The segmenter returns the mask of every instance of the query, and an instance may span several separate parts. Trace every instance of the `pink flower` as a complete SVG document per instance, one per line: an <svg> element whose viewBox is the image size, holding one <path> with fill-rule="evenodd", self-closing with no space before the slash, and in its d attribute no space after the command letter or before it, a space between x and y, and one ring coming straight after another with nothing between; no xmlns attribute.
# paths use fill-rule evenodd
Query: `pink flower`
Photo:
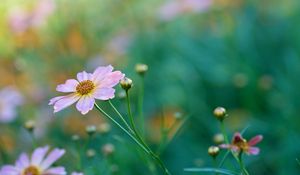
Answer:
<svg viewBox="0 0 300 175"><path fill-rule="evenodd" d="M253 147L257 144L263 139L263 137L262 135L258 135L252 138L249 142L245 139L242 137L240 133L235 133L231 144L221 144L219 147L221 148L230 149L235 152L244 152L249 155L255 155L259 154L260 149L257 147Z"/></svg>
<svg viewBox="0 0 300 175"><path fill-rule="evenodd" d="M11 10L8 16L8 21L10 29L15 33L21 33L25 32L28 28L30 24L29 25L30 18L30 14L28 12L21 8L13 8L15 9Z"/></svg>
<svg viewBox="0 0 300 175"><path fill-rule="evenodd" d="M21 105L23 104L23 97L20 92L16 89L12 87L7 87L0 90L0 122L4 122L5 123L13 121L16 117L17 115L16 108Z"/></svg>
<svg viewBox="0 0 300 175"><path fill-rule="evenodd" d="M65 96L59 96L51 99L48 105L54 105L54 112L60 111L76 102L77 102L76 106L77 110L81 112L84 115L94 108L95 99L104 100L108 100L114 98L115 91L116 90L112 88L119 83L119 82L125 75L119 71L112 71L113 67L110 65L105 67L99 67L92 73L88 73L84 71L77 74L77 80L73 79L70 79L65 82L65 84L61 84L57 86L56 90L60 92L71 93Z"/></svg>
<svg viewBox="0 0 300 175"><path fill-rule="evenodd" d="M40 147L35 149L30 159L26 153L22 153L19 158L16 162L15 165L6 165L2 166L0 173L0 175L66 175L66 172L64 167L51 167L52 164L64 155L65 151L66 150L58 149L57 148L52 151L46 156L47 153L49 149L48 145L44 147Z"/></svg>

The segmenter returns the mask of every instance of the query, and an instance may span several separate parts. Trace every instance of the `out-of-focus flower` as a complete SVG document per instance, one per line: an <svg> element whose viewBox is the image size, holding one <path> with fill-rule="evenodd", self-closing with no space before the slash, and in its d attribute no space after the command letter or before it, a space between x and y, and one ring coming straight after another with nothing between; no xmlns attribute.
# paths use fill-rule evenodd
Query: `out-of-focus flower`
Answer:
<svg viewBox="0 0 300 175"><path fill-rule="evenodd" d="M138 74L143 75L148 71L148 65L139 63L140 64L136 64L135 69L135 70Z"/></svg>
<svg viewBox="0 0 300 175"><path fill-rule="evenodd" d="M213 113L216 118L221 121L225 120L224 119L227 115L226 109L222 107L218 107L214 109Z"/></svg>
<svg viewBox="0 0 300 175"><path fill-rule="evenodd" d="M35 125L36 125L34 120L29 120L24 123L24 127L27 131L32 132L33 132L33 131L35 127Z"/></svg>
<svg viewBox="0 0 300 175"><path fill-rule="evenodd" d="M66 150L58 149L57 148L52 151L46 156L47 153L49 149L48 145L44 147L40 147L35 149L31 157L31 160L29 157L26 153L22 153L19 158L16 162L15 165L5 165L1 168L0 175L49 175L47 174L56 175L66 175L66 172L64 167L51 167L51 165L64 155L65 151Z"/></svg>
<svg viewBox="0 0 300 175"><path fill-rule="evenodd" d="M231 149L232 151L240 153L241 151L244 152L249 155L255 155L259 154L260 149L257 147L253 147L257 144L263 139L263 137L262 135L258 135L252 138L249 142L245 139L242 137L240 133L235 133L231 144L222 144L219 146L220 148Z"/></svg>
<svg viewBox="0 0 300 175"><path fill-rule="evenodd" d="M21 105L22 105L24 100L23 97L20 92L16 89L12 87L7 87L1 90L0 91L0 122L4 122L5 123L13 121L16 117L17 115L16 108Z"/></svg>
<svg viewBox="0 0 300 175"><path fill-rule="evenodd" d="M201 12L205 11L211 6L212 2L212 0L170 0L170 1L163 5L160 9L158 13L159 13L159 17L163 20L169 21L182 14L192 12Z"/></svg>
<svg viewBox="0 0 300 175"><path fill-rule="evenodd" d="M24 8L18 7L11 10L8 15L8 24L10 27L12 32L17 33L15 34L20 34L26 31L30 28L34 27L38 27L45 23L48 17L52 14L55 9L55 4L53 0L39 0L35 7L34 7L32 11L26 10Z"/></svg>
<svg viewBox="0 0 300 175"><path fill-rule="evenodd" d="M86 126L86 132L89 136L93 136L97 131L97 129L95 125L90 125Z"/></svg>
<svg viewBox="0 0 300 175"><path fill-rule="evenodd" d="M90 158L95 157L96 153L97 152L93 149L88 149L86 152L86 156Z"/></svg>
<svg viewBox="0 0 300 175"><path fill-rule="evenodd" d="M83 173L79 172L72 172L72 174L70 175L85 175Z"/></svg>
<svg viewBox="0 0 300 175"><path fill-rule="evenodd" d="M213 140L215 144L220 144L224 142L224 138L223 134L219 133L218 133L213 136Z"/></svg>
<svg viewBox="0 0 300 175"><path fill-rule="evenodd" d="M54 105L54 112L58 112L78 101L76 105L77 110L81 112L84 115L94 108L95 99L106 100L114 98L115 91L116 90L112 88L119 83L119 82L125 75L119 71L112 72L113 68L111 65L104 67L99 67L92 73L88 73L84 71L77 74L77 80L73 79L68 80L63 84L57 86L56 90L60 92L71 93L71 94L64 96L59 96L51 99L48 105Z"/></svg>

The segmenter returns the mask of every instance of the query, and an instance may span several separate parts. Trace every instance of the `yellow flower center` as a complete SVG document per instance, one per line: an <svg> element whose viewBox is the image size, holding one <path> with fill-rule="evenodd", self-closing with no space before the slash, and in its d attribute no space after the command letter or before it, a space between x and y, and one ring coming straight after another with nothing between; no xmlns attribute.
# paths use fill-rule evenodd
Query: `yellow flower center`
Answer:
<svg viewBox="0 0 300 175"><path fill-rule="evenodd" d="M38 168L34 166L30 166L28 167L24 170L22 175L40 175L41 174Z"/></svg>
<svg viewBox="0 0 300 175"><path fill-rule="evenodd" d="M81 82L77 85L76 89L77 93L79 93L81 95L85 95L90 93L95 87L94 83L90 80L86 80Z"/></svg>
<svg viewBox="0 0 300 175"><path fill-rule="evenodd" d="M241 150L246 151L247 151L249 147L248 143L246 139L236 139L238 140L234 140L233 145L234 145L240 148Z"/></svg>

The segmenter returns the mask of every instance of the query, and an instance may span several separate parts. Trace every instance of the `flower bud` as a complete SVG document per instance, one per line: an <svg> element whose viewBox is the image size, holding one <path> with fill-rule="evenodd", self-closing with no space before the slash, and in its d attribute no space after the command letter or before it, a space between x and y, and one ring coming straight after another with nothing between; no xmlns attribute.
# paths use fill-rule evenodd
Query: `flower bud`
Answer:
<svg viewBox="0 0 300 175"><path fill-rule="evenodd" d="M122 91L118 93L117 97L120 99L125 99L126 98L126 94L125 91L122 90Z"/></svg>
<svg viewBox="0 0 300 175"><path fill-rule="evenodd" d="M224 138L223 134L219 133L217 134L215 134L213 138L214 143L218 145L223 143L224 142Z"/></svg>
<svg viewBox="0 0 300 175"><path fill-rule="evenodd" d="M108 156L114 153L115 148L113 144L109 143L105 144L102 148L102 153L106 156Z"/></svg>
<svg viewBox="0 0 300 175"><path fill-rule="evenodd" d="M219 151L219 147L215 146L210 146L208 149L208 154L214 158L218 155L220 150Z"/></svg>
<svg viewBox="0 0 300 175"><path fill-rule="evenodd" d="M127 91L131 88L133 83L132 80L126 77L124 77L120 82L121 87L125 90Z"/></svg>
<svg viewBox="0 0 300 175"><path fill-rule="evenodd" d="M95 157L96 153L97 152L93 149L88 149L86 152L86 156L90 158Z"/></svg>
<svg viewBox="0 0 300 175"><path fill-rule="evenodd" d="M215 109L213 113L216 118L221 121L223 121L226 116L227 116L226 109L222 107L219 107L215 108Z"/></svg>
<svg viewBox="0 0 300 175"><path fill-rule="evenodd" d="M174 116L176 120L181 120L183 118L183 114L180 112L176 112L175 111Z"/></svg>
<svg viewBox="0 0 300 175"><path fill-rule="evenodd" d="M77 141L80 139L79 135L78 135L74 134L76 135L72 135L71 139L76 142Z"/></svg>
<svg viewBox="0 0 300 175"><path fill-rule="evenodd" d="M101 123L100 125L99 123L98 130L100 134L105 134L109 132L111 128L111 127L109 123Z"/></svg>
<svg viewBox="0 0 300 175"><path fill-rule="evenodd" d="M86 128L86 133L90 136L94 135L96 133L97 129L95 125L88 125Z"/></svg>
<svg viewBox="0 0 300 175"><path fill-rule="evenodd" d="M147 72L148 68L149 67L145 64L136 64L135 69L138 74L143 75Z"/></svg>
<svg viewBox="0 0 300 175"><path fill-rule="evenodd" d="M24 128L30 132L34 132L33 131L35 127L35 121L33 120L29 120L24 123Z"/></svg>

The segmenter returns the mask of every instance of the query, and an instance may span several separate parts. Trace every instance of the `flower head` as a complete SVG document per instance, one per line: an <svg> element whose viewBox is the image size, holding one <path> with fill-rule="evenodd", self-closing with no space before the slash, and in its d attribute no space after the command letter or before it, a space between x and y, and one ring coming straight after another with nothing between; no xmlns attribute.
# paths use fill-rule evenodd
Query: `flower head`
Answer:
<svg viewBox="0 0 300 175"><path fill-rule="evenodd" d="M16 111L16 107L22 105L24 100L23 97L19 91L12 87L7 87L0 90L0 97L1 95L0 102L0 122L5 122L5 123L13 121L16 117L17 115Z"/></svg>
<svg viewBox="0 0 300 175"><path fill-rule="evenodd" d="M220 147L221 148L231 149L232 151L240 153L241 151L244 152L249 155L255 155L259 154L260 149L257 147L253 147L257 144L263 139L263 137L262 135L258 135L254 137L248 141L242 137L240 133L235 133L231 144L221 144Z"/></svg>
<svg viewBox="0 0 300 175"><path fill-rule="evenodd" d="M55 175L66 175L66 172L64 167L51 167L52 164L64 155L65 151L66 150L58 149L57 148L52 151L46 156L47 153L49 149L48 145L44 147L40 147L35 149L30 159L26 153L22 153L19 158L16 162L15 165L5 165L1 168L0 175L50 175L48 174Z"/></svg>
<svg viewBox="0 0 300 175"><path fill-rule="evenodd" d="M71 93L65 96L59 96L51 99L48 105L54 105L54 113L62 110L76 102L77 102L76 106L77 110L81 112L83 115L87 114L91 110L92 110L96 99L103 100L108 100L114 98L115 91L116 90L112 88L119 83L119 82L125 75L119 71L112 71L113 67L109 65L105 67L99 67L92 73L88 73L84 71L77 74L77 79L71 79L67 80L64 84L61 84L57 86L56 90L60 92Z"/></svg>

